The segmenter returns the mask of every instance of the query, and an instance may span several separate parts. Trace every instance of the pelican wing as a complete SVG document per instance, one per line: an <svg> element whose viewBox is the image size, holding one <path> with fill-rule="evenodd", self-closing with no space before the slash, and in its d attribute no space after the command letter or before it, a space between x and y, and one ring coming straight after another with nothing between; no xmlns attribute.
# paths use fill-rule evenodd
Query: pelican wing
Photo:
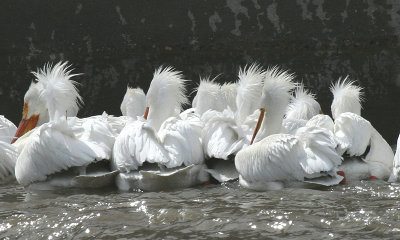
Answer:
<svg viewBox="0 0 400 240"><path fill-rule="evenodd" d="M195 114L195 109L193 108L191 108L186 110L179 115L180 119L181 119L188 123L196 132L201 142L201 133L204 127L204 123L200 118L196 112Z"/></svg>
<svg viewBox="0 0 400 240"><path fill-rule="evenodd" d="M14 136L17 129L17 127L10 121L2 115L0 115L0 141L9 142L11 142Z"/></svg>
<svg viewBox="0 0 400 240"><path fill-rule="evenodd" d="M306 126L310 127L315 126L313 127L318 127L323 128L332 132L334 131L334 123L330 116L322 114L318 114L314 116L306 123Z"/></svg>
<svg viewBox="0 0 400 240"><path fill-rule="evenodd" d="M205 155L209 158L218 158L227 160L229 155L234 154L242 148L246 141L244 134L241 130L236 124L233 113L229 110L225 110L225 111L221 113L213 111L208 113L206 112L203 116L208 118L202 133L202 139L204 151Z"/></svg>
<svg viewBox="0 0 400 240"><path fill-rule="evenodd" d="M248 181L253 182L263 182L286 181L297 180L302 181L307 175L303 168L307 163L307 157L306 153L303 149L299 140L296 136L284 134L275 134L267 137L256 143L245 148L238 152L235 158L235 164L236 168L242 177Z"/></svg>
<svg viewBox="0 0 400 240"><path fill-rule="evenodd" d="M16 148L12 145L6 142L0 141L0 182L2 182L10 177L14 176L14 169L16 161L18 154Z"/></svg>
<svg viewBox="0 0 400 240"><path fill-rule="evenodd" d="M110 159L113 138L106 124L95 120L86 120L73 125L78 120L70 119L67 121L62 121L45 123L31 132L28 139L25 139L23 148L16 162L15 173L18 182L23 185L27 185L33 182L46 180L47 176L60 171L65 170L71 167L85 166L96 160Z"/></svg>
<svg viewBox="0 0 400 240"><path fill-rule="evenodd" d="M372 132L373 127L371 126L370 122L358 115L350 112L346 112L339 115L335 120L334 133L338 142L338 152L341 154L346 153L352 156L360 156L365 153L366 149L370 144Z"/></svg>
<svg viewBox="0 0 400 240"><path fill-rule="evenodd" d="M286 118L288 119L284 119L282 123L283 131L284 131L289 134L294 134L296 131L298 129L305 126L307 122L307 120L301 119L290 119Z"/></svg>
<svg viewBox="0 0 400 240"><path fill-rule="evenodd" d="M311 175L316 173L318 175L322 172L329 172L336 169L334 168L341 164L342 160L341 156L335 151L337 144L333 134L325 129L316 127L300 127L296 132L296 136L300 139L304 149L307 155L307 158L303 166L304 170Z"/></svg>
<svg viewBox="0 0 400 240"><path fill-rule="evenodd" d="M158 133L160 140L167 151L170 158L170 161L165 165L170 168L181 166L183 163L186 167L192 164L201 164L204 160L204 156L201 142L197 133L195 129L187 122L174 117L171 117L164 122L160 129Z"/></svg>
<svg viewBox="0 0 400 240"><path fill-rule="evenodd" d="M158 163L165 165L169 162L170 159L168 153L162 145L154 129L143 119L139 119L136 121L129 122L121 132L116 139L113 150L113 167L123 172L130 172L131 170L135 170L145 162Z"/></svg>

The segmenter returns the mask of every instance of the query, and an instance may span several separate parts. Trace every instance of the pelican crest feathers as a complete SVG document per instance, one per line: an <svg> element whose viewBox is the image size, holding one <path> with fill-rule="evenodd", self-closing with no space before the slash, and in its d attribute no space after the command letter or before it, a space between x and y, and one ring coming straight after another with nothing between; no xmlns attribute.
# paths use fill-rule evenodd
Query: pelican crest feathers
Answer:
<svg viewBox="0 0 400 240"><path fill-rule="evenodd" d="M310 90L305 89L303 84L299 84L295 90L294 92L294 96L291 97L291 102L288 106L286 114L286 118L291 119L299 119L308 120L310 119L314 116L318 114L321 109L320 104L316 101L315 96L314 94L309 91Z"/></svg>
<svg viewBox="0 0 400 240"><path fill-rule="evenodd" d="M186 80L183 79L183 76L180 71L176 71L173 67L169 66L163 68L162 66L155 70L154 75L147 94L147 105L154 104L152 101L154 100L159 102L160 106L174 106L179 107L182 111L183 105L188 103L188 100L185 94L185 84Z"/></svg>
<svg viewBox="0 0 400 240"><path fill-rule="evenodd" d="M219 84L214 82L215 78L211 80L210 81L210 77L205 77L207 78L200 78L200 82L197 88L197 92L193 100L192 105L200 115L204 113L206 111L210 109L217 110L217 105L219 101L220 86Z"/></svg>
<svg viewBox="0 0 400 240"><path fill-rule="evenodd" d="M343 79L339 78L337 82L332 84L330 88L334 98L331 107L332 115L335 120L341 113L347 112L351 112L361 116L361 110L362 108L361 103L363 100L363 96L362 87L356 85L355 81L350 80L348 75Z"/></svg>
<svg viewBox="0 0 400 240"><path fill-rule="evenodd" d="M246 65L243 69L241 68L239 69L237 87L236 106L238 110L238 119L239 123L243 122L247 116L251 115L258 107L262 91L263 82L264 82L265 71L258 63L253 63L252 65Z"/></svg>
<svg viewBox="0 0 400 240"><path fill-rule="evenodd" d="M64 115L69 111L77 113L81 104L83 104L82 99L78 92L76 85L79 84L75 81L71 80L72 77L77 76L82 74L71 74L72 70L68 64L68 62L61 62L61 61L53 66L51 63L47 63L42 69L38 69L37 71L32 73L36 78L34 83L39 90L39 97L44 101L49 112L50 120L54 120L59 118Z"/></svg>

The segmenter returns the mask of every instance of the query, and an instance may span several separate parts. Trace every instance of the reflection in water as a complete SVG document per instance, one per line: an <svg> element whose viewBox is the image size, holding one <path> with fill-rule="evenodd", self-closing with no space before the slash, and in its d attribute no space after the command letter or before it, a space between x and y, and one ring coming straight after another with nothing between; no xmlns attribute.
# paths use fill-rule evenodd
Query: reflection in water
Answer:
<svg viewBox="0 0 400 240"><path fill-rule="evenodd" d="M42 191L28 191L12 184L0 186L0 237L13 239L19 238L94 238L98 239L121 238L157 239L169 237L179 239L185 238L198 239L223 237L244 238L277 237L294 238L306 236L317 239L324 238L336 238L357 239L369 237L376 238L389 238L399 234L400 228L399 216L400 185L393 185L380 181L363 181L325 189L308 189L290 188L278 191L262 192L253 192L240 188L237 182L220 185L214 185L169 192L128 193L112 191L95 191L91 192L72 190L65 190L56 192Z"/></svg>

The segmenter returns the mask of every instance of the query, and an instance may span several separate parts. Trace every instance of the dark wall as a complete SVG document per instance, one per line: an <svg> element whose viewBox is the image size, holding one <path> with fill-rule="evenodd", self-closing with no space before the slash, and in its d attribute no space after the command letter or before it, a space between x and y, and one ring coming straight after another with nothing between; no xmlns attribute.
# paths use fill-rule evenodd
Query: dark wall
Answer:
<svg viewBox="0 0 400 240"><path fill-rule="evenodd" d="M155 68L162 64L171 65L182 71L188 79L192 79L189 88L194 87L200 76L222 74L220 81L235 81L238 67L256 61L266 66L278 64L296 73L298 81L302 81L316 93L324 111L329 113L332 97L328 88L331 82L341 76L349 75L353 79L357 79L366 92L363 114L384 136L390 143L394 143L400 130L400 4L397 0L379 1L325 1L321 0L273 1L212 0L206 1L189 0L181 1L83 1L0 1L0 103L0 113L17 123L21 117L24 93L32 80L31 72L49 61L69 60L77 71L85 74L76 79L82 84L79 88L85 104L79 115L84 116L99 114L104 110L111 114L120 115L119 107L127 84L147 89Z"/></svg>

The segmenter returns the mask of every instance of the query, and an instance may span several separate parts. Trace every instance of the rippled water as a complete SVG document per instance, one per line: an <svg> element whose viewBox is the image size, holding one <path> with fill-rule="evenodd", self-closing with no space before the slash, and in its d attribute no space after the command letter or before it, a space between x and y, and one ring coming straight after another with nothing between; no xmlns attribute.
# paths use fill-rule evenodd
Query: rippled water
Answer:
<svg viewBox="0 0 400 240"><path fill-rule="evenodd" d="M254 192L239 187L237 182L221 185L211 185L169 192L137 192L125 193L112 190L94 191L73 190L51 191L29 191L15 184L11 184L0 186L0 237L12 239L75 238L104 239L124 238L147 239L204 239L229 237L233 238L260 239L258 238L284 239L387 239L400 238L400 185L393 185L380 181L362 181L324 189L310 189L290 188L278 191L262 192Z"/></svg>

